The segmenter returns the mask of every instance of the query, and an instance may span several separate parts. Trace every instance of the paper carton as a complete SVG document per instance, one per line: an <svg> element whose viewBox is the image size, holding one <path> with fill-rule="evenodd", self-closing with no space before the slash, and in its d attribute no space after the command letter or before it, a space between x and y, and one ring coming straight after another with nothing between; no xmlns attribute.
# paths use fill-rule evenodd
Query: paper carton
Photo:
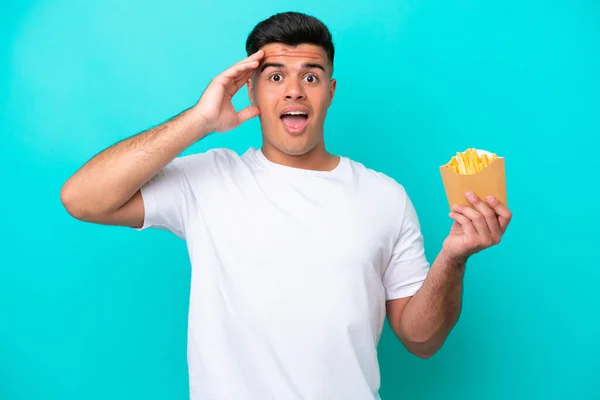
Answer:
<svg viewBox="0 0 600 400"><path fill-rule="evenodd" d="M463 204L471 206L464 195L468 191L472 191L481 199L485 202L485 196L490 195L495 197L507 206L506 184L505 173L504 157L499 157L491 162L488 167L476 173L468 175L457 174L451 168L444 165L440 167L440 171L448 202L450 207L455 204ZM491 153L487 151L477 149L478 156L486 153L491 159Z"/></svg>

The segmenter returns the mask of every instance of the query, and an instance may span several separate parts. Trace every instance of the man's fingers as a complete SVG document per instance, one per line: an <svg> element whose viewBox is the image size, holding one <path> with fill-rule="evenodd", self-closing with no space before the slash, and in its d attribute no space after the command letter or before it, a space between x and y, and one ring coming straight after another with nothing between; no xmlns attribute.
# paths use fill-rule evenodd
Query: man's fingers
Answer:
<svg viewBox="0 0 600 400"><path fill-rule="evenodd" d="M260 50L250 56L231 66L214 78L214 82L221 84L232 98L236 93L244 84L260 64L260 60L264 57L264 50Z"/></svg>
<svg viewBox="0 0 600 400"><path fill-rule="evenodd" d="M246 121L259 115L260 115L260 109L256 106L249 106L245 108L238 112L238 118L239 124L240 124Z"/></svg>
<svg viewBox="0 0 600 400"><path fill-rule="evenodd" d="M453 207L453 211L460 213L466 217L471 221L477 232L480 236L489 237L490 233L487 223L484 216L476 210L466 205L462 204L458 204Z"/></svg>
<svg viewBox="0 0 600 400"><path fill-rule="evenodd" d="M259 64L261 60L264 56L264 51L260 50L259 51L231 65L224 71L223 70L224 73L234 69L239 66L245 64L249 62L257 62L258 60Z"/></svg>
<svg viewBox="0 0 600 400"><path fill-rule="evenodd" d="M247 70L245 74L240 77L234 82L230 82L227 88L228 91L232 96L244 86L247 82L250 77L255 73L256 69L252 68L253 69Z"/></svg>
<svg viewBox="0 0 600 400"><path fill-rule="evenodd" d="M486 222L488 230L491 234L491 238L494 244L496 244L500 242L502 234L497 216L494 210L477 196L472 192L468 192L464 195L467 199L473 206L484 218Z"/></svg>
<svg viewBox="0 0 600 400"><path fill-rule="evenodd" d="M463 231L468 238L474 239L478 234L470 219L458 212L449 212L450 219L451 218L461 225Z"/></svg>
<svg viewBox="0 0 600 400"><path fill-rule="evenodd" d="M233 66L244 63L248 61L260 61L264 56L264 51L262 50L258 50L258 51L253 54L252 54L244 59L241 60L237 63Z"/></svg>
<svg viewBox="0 0 600 400"><path fill-rule="evenodd" d="M220 76L221 76L229 80L236 81L244 75L250 70L254 70L259 66L259 61L255 60L251 60L243 63L234 65L223 72Z"/></svg>
<svg viewBox="0 0 600 400"><path fill-rule="evenodd" d="M502 233L505 232L512 218L512 214L508 207L496 198L492 196L487 196L486 199L487 202L493 209L498 216L499 225Z"/></svg>
<svg viewBox="0 0 600 400"><path fill-rule="evenodd" d="M232 79L238 80L232 72L238 72L241 70L237 67L245 66L249 63L257 66L260 64L260 60L264 57L264 50L260 50L255 53L233 65L224 71L222 75Z"/></svg>
<svg viewBox="0 0 600 400"><path fill-rule="evenodd" d="M220 84L224 86L231 97L233 97L237 91L241 88L246 81L247 81L248 77L252 75L256 69L258 65L258 61L248 61L248 62L232 67L220 75L217 79Z"/></svg>
<svg viewBox="0 0 600 400"><path fill-rule="evenodd" d="M235 86L236 86L236 90L238 90L245 85L250 77L254 74L255 70L253 69L251 70L249 70L246 74L236 81Z"/></svg>

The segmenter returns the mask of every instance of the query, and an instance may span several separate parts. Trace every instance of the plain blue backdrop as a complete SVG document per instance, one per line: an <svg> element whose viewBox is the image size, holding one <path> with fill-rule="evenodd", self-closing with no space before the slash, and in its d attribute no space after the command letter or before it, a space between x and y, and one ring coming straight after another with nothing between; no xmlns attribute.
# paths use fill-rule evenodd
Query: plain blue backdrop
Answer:
<svg viewBox="0 0 600 400"><path fill-rule="evenodd" d="M473 257L466 273L464 313L441 352L427 361L408 354L386 326L380 348L383 399L599 399L600 339L598 232L598 149L600 130L600 2L593 0L436 1L432 0L310 1L289 8L320 17L334 33L338 90L325 127L329 148L392 176L406 187L417 208L425 235L427 256L433 260L451 224L438 167L466 147L484 148L506 158L508 200L515 217L501 244ZM83 163L108 145L162 122L193 104L213 76L244 57L244 40L254 24L276 12L289 10L281 2L266 0L260 2L59 0L4 2L0 7L0 159L2 163L0 263L0 400L186 399L188 395L185 346L190 270L184 243L168 233L82 224L68 216L59 202L60 185ZM257 119L227 134L210 136L185 153L226 146L239 152L262 143ZM234 99L239 108L249 104L244 90Z"/></svg>

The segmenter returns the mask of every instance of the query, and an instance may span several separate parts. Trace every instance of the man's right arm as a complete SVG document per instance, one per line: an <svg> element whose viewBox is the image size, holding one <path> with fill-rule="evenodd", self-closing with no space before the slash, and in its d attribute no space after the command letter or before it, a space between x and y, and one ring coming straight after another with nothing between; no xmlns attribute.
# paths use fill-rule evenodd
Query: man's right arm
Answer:
<svg viewBox="0 0 600 400"><path fill-rule="evenodd" d="M140 228L144 221L144 207L140 188L170 162L188 147L209 133L205 120L194 108L190 108L161 125L122 141L102 151L81 167L63 186L60 194L63 205L72 216L83 221L111 225L119 225Z"/></svg>
<svg viewBox="0 0 600 400"><path fill-rule="evenodd" d="M239 112L234 109L231 100L236 93L254 73L265 53L260 50L254 54L232 66L214 78L201 97L196 105L159 126L120 142L104 150L88 161L63 185L60 195L63 205L72 216L80 220L102 224L127 226L140 228L144 225L145 212L141 191L143 185L151 179L188 147L212 132L225 132L260 114L258 107L254 105L247 107Z"/></svg>

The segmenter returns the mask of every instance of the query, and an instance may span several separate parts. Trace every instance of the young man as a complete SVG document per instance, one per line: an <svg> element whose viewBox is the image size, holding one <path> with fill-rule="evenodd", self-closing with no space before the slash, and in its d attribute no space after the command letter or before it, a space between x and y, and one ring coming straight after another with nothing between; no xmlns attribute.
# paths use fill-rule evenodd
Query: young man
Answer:
<svg viewBox="0 0 600 400"><path fill-rule="evenodd" d="M118 143L95 156L66 182L61 192L61 200L70 214L83 221L144 229L150 227L167 229L187 241L192 268L189 316L188 357L191 400L341 399L364 400L377 398L380 380L376 350L386 315L395 334L409 351L422 358L431 357L441 346L460 315L464 266L469 256L499 242L511 218L510 211L495 199L468 198L474 207L458 207L449 215L456 221L433 264L427 262L416 212L403 187L392 179L347 158L330 154L324 144L324 122L337 85L332 77L334 50L330 33L320 21L300 13L277 14L257 25L247 40L248 57L215 77L196 104L162 125ZM262 149L249 149L241 156L224 148L179 158L182 151L211 132L226 132L259 115L263 139ZM238 113L232 106L231 98L246 83L252 105Z"/></svg>

